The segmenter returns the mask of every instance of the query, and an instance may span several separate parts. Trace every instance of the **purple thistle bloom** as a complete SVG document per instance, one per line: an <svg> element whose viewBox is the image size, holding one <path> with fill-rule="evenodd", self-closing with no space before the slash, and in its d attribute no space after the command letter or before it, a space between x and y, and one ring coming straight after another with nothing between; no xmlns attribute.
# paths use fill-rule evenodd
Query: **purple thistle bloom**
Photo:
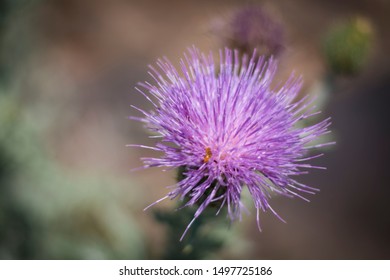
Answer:
<svg viewBox="0 0 390 280"><path fill-rule="evenodd" d="M289 197L299 197L306 200L300 193L312 194L317 190L296 181L291 176L307 173L306 168L323 168L304 163L308 160L323 155L307 156L308 150L333 143L310 145L318 137L328 132L329 118L314 125L303 127L298 122L318 113L307 97L296 102L295 98L301 86L301 79L292 77L283 85L276 88L271 87L276 69L276 62L261 57L257 61L255 53L249 62L245 55L241 60L238 53L230 50L220 51L220 64L214 63L212 55L206 56L194 47L181 63L181 75L165 57L157 62L160 72L152 67L150 75L154 78L156 85L145 83L141 84L145 91L139 90L152 104L154 108L150 113L136 107L132 106L143 114L142 118L130 117L145 123L151 131L156 132L161 139L154 147L139 145L128 145L160 151L164 154L157 158L142 158L145 168L153 167L184 168L183 177L166 196L152 204L151 206L167 198L187 198L185 206L198 205L198 209L183 235L206 207L217 202L219 206L218 214L223 206L227 206L229 218L233 220L240 217L240 210L244 207L240 200L242 191L245 186L249 189L254 205L257 210L257 223L260 230L259 211L270 210L281 219L269 204L272 192Z"/></svg>
<svg viewBox="0 0 390 280"><path fill-rule="evenodd" d="M211 31L221 39L224 44L231 48L239 50L242 54L246 54L250 55L255 48L257 51L257 55L277 56L281 54L284 49L285 39L285 31L283 26L272 13L268 13L264 8L258 5L248 5L246 6L237 8L232 11L231 14L224 19L220 19L214 20L211 24Z"/></svg>
<svg viewBox="0 0 390 280"><path fill-rule="evenodd" d="M234 13L230 22L230 26L231 32L230 39L233 46L250 54L255 48L263 54L270 55L278 55L283 50L284 36L284 30L282 25L276 21L261 7L257 5L249 6L239 9Z"/></svg>

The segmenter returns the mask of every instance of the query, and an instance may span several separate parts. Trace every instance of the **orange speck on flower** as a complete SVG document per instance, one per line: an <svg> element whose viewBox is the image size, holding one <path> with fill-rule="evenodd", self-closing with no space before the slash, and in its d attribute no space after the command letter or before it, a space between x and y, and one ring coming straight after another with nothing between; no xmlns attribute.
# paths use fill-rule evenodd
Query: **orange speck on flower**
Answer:
<svg viewBox="0 0 390 280"><path fill-rule="evenodd" d="M209 162L210 158L211 158L212 154L210 147L208 147L205 149L206 153L206 154L203 159L204 163L205 163Z"/></svg>

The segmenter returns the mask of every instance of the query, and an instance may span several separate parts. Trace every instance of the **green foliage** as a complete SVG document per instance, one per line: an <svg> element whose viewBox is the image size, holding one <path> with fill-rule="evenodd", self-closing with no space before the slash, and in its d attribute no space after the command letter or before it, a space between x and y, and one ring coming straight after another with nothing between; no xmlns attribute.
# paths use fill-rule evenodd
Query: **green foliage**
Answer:
<svg viewBox="0 0 390 280"><path fill-rule="evenodd" d="M214 211L207 209L195 221L191 226L183 240L179 241L187 225L193 218L196 211L193 207L185 207L176 211L168 210L155 210L154 215L157 221L167 226L167 244L162 257L164 259L203 259L209 257L221 249L224 243L224 239L211 229L210 228L210 224L212 227L225 226L221 220L221 215L216 216Z"/></svg>
<svg viewBox="0 0 390 280"><path fill-rule="evenodd" d="M109 174L99 175L83 175L67 170L56 161L44 145L50 118L46 110L37 110L34 106L23 104L16 99L11 91L0 96L0 156L0 259L135 259L144 258L144 241L134 217L130 197L124 197L122 191L128 188L131 182L123 182Z"/></svg>

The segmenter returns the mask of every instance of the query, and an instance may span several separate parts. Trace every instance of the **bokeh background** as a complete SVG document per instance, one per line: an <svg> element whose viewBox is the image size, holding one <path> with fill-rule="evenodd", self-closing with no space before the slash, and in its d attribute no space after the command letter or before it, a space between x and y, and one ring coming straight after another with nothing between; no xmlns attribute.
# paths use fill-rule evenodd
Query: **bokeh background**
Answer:
<svg viewBox="0 0 390 280"><path fill-rule="evenodd" d="M243 221L218 229L224 240L224 247L207 257L212 258L245 259L390 259L389 117L390 73L390 5L388 0L308 0L242 1L220 0L211 1L189 0L184 1L82 0L0 0L0 259L159 259L164 253L168 233L165 225L156 222L151 211L143 212L143 208L164 195L167 191L164 187L174 183L176 174L155 169L133 172L129 170L142 165L140 157L152 154L147 151L124 147L129 143L154 144L141 124L126 118L134 113L129 104L151 108L134 88L139 81L149 80L147 64L153 64L158 57L166 56L176 63L188 47L195 45L205 51L216 51L224 45L214 28L233 10L245 5L260 4L279 20L285 28L284 50L279 59L279 77L284 77L293 70L304 77L303 94L317 94L323 115L332 117L332 138L338 143L327 151L325 156L312 162L328 167L326 171L312 171L309 175L300 177L300 181L322 190L307 203L298 199L274 198L272 204L288 224L282 223L270 213L262 216L263 233L257 230L253 208L251 216L243 215ZM363 68L356 75L332 79L332 86L327 86L329 68L323 53L323 43L328 30L343 20L359 15L370 22L373 35L369 54ZM168 201L156 207L170 209L176 204Z"/></svg>

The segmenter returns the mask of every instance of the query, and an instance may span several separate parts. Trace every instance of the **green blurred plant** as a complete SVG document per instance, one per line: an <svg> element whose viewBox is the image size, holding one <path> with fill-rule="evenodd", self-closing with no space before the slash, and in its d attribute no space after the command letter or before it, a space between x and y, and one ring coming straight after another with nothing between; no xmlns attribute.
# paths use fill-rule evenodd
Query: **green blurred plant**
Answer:
<svg viewBox="0 0 390 280"><path fill-rule="evenodd" d="M0 259L137 259L145 257L144 241L134 214L134 202L122 193L130 187L136 188L133 183L121 179L112 174L84 174L63 166L47 147L50 128L57 125L55 121L63 116L63 104L46 99L34 92L39 84L51 82L54 89L58 87L59 78L53 80L53 73L46 72L34 59L37 52L42 51L42 42L39 42L39 31L34 22L39 14L37 12L47 0L9 0L0 2L0 193ZM38 73L35 77L30 76L31 72Z"/></svg>
<svg viewBox="0 0 390 280"><path fill-rule="evenodd" d="M34 106L22 104L15 98L16 94L8 93L0 95L0 169L0 259L134 259L145 258L144 243L139 227L127 202L118 191L128 187L129 182L116 179L107 174L103 178L99 175L80 175L67 171L55 160L45 148L46 129L50 122L45 121L50 114L44 110L38 110Z"/></svg>
<svg viewBox="0 0 390 280"><path fill-rule="evenodd" d="M356 17L345 22L340 23L334 26L327 34L324 41L324 55L331 71L337 75L353 75L358 73L364 66L367 61L373 42L373 26L368 20L362 17Z"/></svg>

